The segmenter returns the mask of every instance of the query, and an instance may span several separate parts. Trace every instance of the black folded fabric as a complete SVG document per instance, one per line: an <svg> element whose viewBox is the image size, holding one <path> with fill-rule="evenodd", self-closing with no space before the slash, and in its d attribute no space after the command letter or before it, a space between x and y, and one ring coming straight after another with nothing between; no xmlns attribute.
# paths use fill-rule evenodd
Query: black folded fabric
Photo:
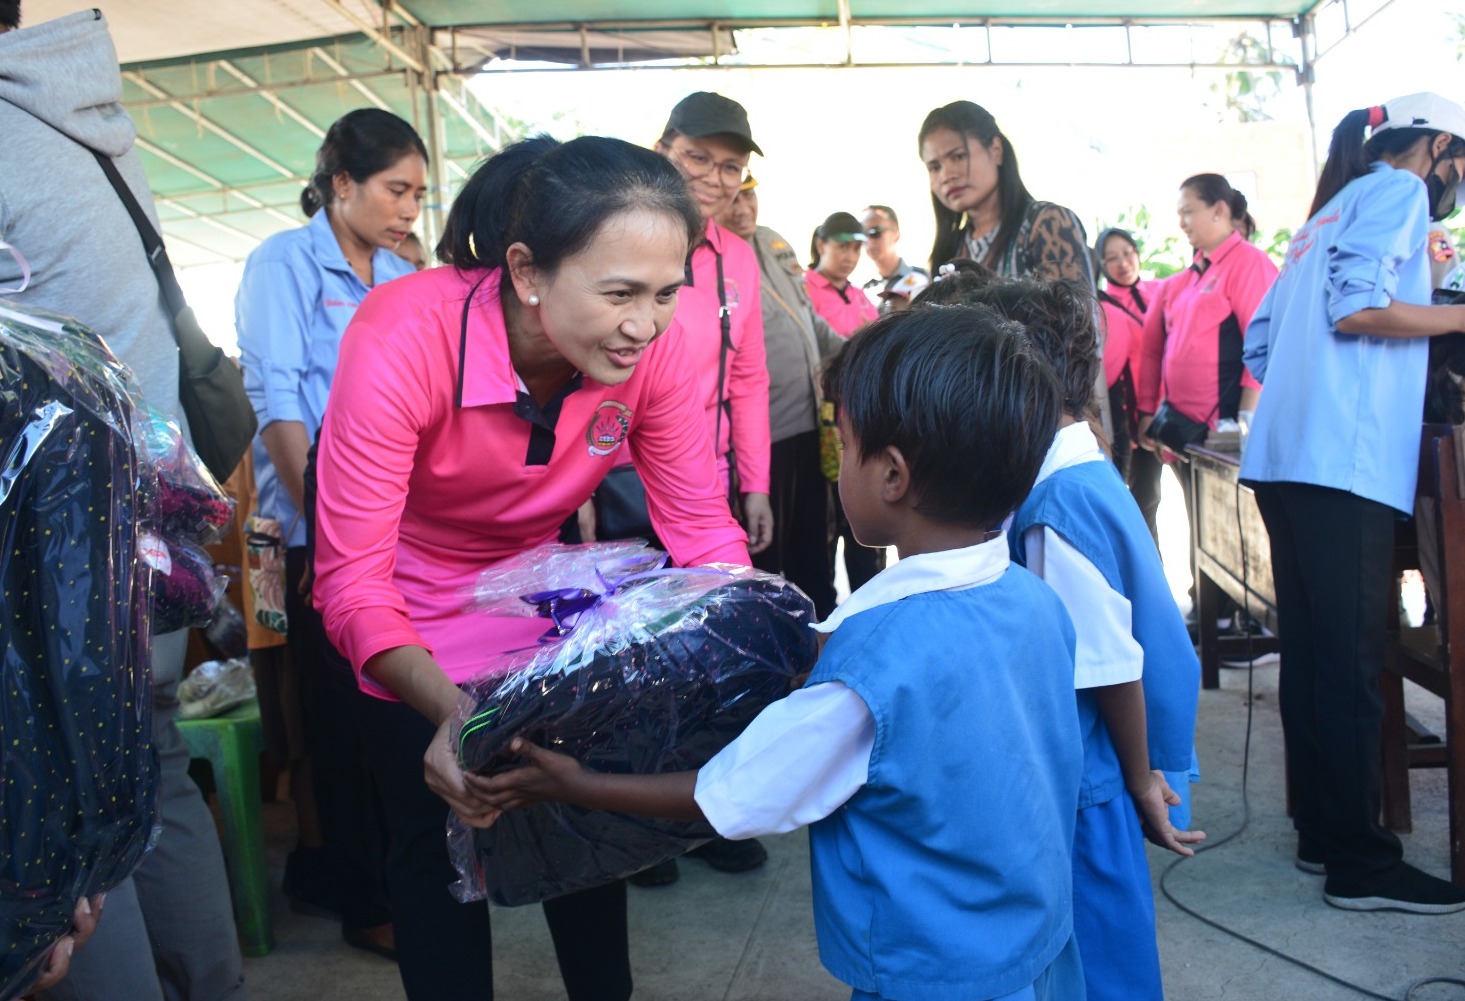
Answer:
<svg viewBox="0 0 1465 1001"><path fill-rule="evenodd" d="M577 758L588 768L610 772L648 774L697 769L737 736L766 705L788 694L793 679L810 669L817 655L812 605L800 591L780 578L754 571L737 571L718 584L682 588L673 577L636 584L659 592L596 630L596 644L547 645L530 663L507 676L469 686L478 707L463 729L459 755L465 770L488 774L516 765L504 748L515 735ZM679 854L715 836L709 825L588 811L559 804L543 804L503 815L493 827L475 834L478 857L488 897L509 906L530 903L607 883Z"/></svg>
<svg viewBox="0 0 1465 1001"><path fill-rule="evenodd" d="M34 979L51 945L68 930L78 899L110 889L133 871L148 844L156 812L156 760L151 735L148 586L138 562L140 465L130 434L130 405L114 378L97 369L85 329L30 330L9 314L0 317L0 591L4 620L0 641L0 940L0 997L12 997Z"/></svg>

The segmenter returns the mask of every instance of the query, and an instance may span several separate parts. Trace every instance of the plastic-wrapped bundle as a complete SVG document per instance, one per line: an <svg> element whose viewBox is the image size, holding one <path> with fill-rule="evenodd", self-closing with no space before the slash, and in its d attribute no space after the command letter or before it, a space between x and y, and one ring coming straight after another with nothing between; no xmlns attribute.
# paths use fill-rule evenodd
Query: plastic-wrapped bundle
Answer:
<svg viewBox="0 0 1465 1001"><path fill-rule="evenodd" d="M794 679L812 666L817 654L810 601L780 577L745 568L657 569L665 557L636 542L581 546L545 545L488 571L478 593L480 606L497 614L546 614L550 634L539 648L507 654L465 688L476 704L461 730L460 761L465 770L489 774L515 765L505 746L515 735L572 756L596 771L645 774L697 769L741 732L763 707L787 694ZM462 900L486 896L506 906L531 903L613 881L692 848L714 836L709 825L589 811L561 804L545 803L504 815L488 830L470 831L455 818L450 827L455 862L464 880L455 890Z"/></svg>
<svg viewBox="0 0 1465 1001"><path fill-rule="evenodd" d="M148 576L138 560L140 497L152 496L151 469L136 449L123 368L90 332L69 320L0 303L0 583L6 627L0 633L0 853L0 997L10 997L33 979L53 942L68 930L78 898L108 890L133 870L148 844L156 811L156 760L151 740Z"/></svg>

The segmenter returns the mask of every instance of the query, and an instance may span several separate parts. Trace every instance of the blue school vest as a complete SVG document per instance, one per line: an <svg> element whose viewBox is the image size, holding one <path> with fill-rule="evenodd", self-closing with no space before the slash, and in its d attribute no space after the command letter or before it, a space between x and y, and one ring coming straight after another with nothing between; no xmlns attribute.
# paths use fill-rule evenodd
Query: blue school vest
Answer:
<svg viewBox="0 0 1465 1001"><path fill-rule="evenodd" d="M1200 683L1200 664L1165 577L1158 553L1139 510L1115 468L1109 462L1093 461L1061 469L1039 483L1019 509L1008 536L1014 560L1024 562L1024 541L1027 530L1035 526L1049 526L1092 562L1109 585L1132 603L1133 634L1143 651L1143 684L1148 722L1150 767L1166 771L1186 771L1191 767Z"/></svg>
<svg viewBox="0 0 1465 1001"><path fill-rule="evenodd" d="M967 589L919 594L857 614L842 623L827 645L808 683L844 682L869 706L876 728L867 782L845 805L810 828L815 918L821 961L832 974L858 990L910 1001L963 1001L1001 996L1031 984L1062 950L1072 931L1071 854L1082 753L1073 696L1073 631L1057 596L1028 571L1013 565L996 582Z"/></svg>

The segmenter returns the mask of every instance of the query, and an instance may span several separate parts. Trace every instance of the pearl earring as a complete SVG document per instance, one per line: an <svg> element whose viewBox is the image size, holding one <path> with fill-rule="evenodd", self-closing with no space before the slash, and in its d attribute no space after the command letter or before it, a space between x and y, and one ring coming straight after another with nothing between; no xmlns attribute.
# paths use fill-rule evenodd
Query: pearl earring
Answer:
<svg viewBox="0 0 1465 1001"><path fill-rule="evenodd" d="M540 305L540 297L536 294L531 293L528 297L527 302L532 307L536 307Z"/></svg>

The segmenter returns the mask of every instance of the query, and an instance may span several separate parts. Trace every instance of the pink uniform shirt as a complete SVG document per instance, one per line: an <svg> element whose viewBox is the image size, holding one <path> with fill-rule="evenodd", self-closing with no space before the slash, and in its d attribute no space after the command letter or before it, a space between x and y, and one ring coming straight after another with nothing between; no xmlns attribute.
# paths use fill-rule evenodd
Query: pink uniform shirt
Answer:
<svg viewBox="0 0 1465 1001"><path fill-rule="evenodd" d="M1277 267L1265 253L1234 232L1206 258L1209 262L1204 271L1195 265L1165 280L1159 303L1152 305L1144 326L1144 355L1137 390L1138 410L1152 414L1161 401L1168 400L1188 418L1214 426L1221 417L1234 417L1241 388L1259 388L1259 384L1244 368L1241 358L1243 336L1255 310L1277 276Z"/></svg>
<svg viewBox="0 0 1465 1001"><path fill-rule="evenodd" d="M722 299L718 293L718 257L722 258L722 283L730 320L731 347L727 355L723 394L731 413L723 412L717 454L720 463L731 447L735 452L740 492L768 493L770 486L770 436L767 368L761 308L761 278L756 256L749 245L709 219L704 241L695 248L691 260L691 281L679 291L675 319L684 331L685 357L698 382L704 407L708 440L718 432L718 384Z"/></svg>
<svg viewBox="0 0 1465 1001"><path fill-rule="evenodd" d="M1143 364L1143 323L1147 311L1154 306L1161 282L1153 280L1139 280L1132 288L1109 283L1100 299L1106 323L1103 357L1106 385L1112 387L1128 363L1132 379L1138 384Z"/></svg>
<svg viewBox="0 0 1465 1001"><path fill-rule="evenodd" d="M838 289L823 275L814 268L804 272L804 279L813 308L841 336L847 338L861 328L879 317L879 311L862 289L849 283L842 289Z"/></svg>
<svg viewBox="0 0 1465 1001"><path fill-rule="evenodd" d="M675 324L648 349L628 382L612 388L587 380L560 397L558 419L550 421L529 398L511 363L499 295L499 273L441 268L406 276L370 292L346 331L319 448L315 597L331 639L359 672L376 653L406 645L425 646L455 683L482 673L493 654L534 644L546 627L542 619L497 617L465 611L466 590L493 563L556 538L560 526L590 495L622 451L628 447L643 478L652 522L677 564L749 563L744 533L731 516L715 468L697 380L685 352L685 333ZM465 298L481 279L477 292L463 325ZM363 690L386 694L368 678L361 678Z"/></svg>

